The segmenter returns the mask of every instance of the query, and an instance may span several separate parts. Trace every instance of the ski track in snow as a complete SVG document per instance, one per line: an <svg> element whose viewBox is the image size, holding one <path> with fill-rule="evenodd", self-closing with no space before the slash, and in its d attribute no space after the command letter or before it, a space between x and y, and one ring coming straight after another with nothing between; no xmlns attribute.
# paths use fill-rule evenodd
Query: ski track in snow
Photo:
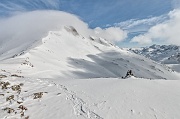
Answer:
<svg viewBox="0 0 180 119"><path fill-rule="evenodd" d="M85 118L96 119L103 119L103 118L99 116L99 115L92 111L87 107L87 103L85 102L80 98L72 91L68 90L69 89L64 86L63 85L54 83L47 80L47 78L44 82L42 79L37 79L38 81L42 83L45 82L43 83L48 83L48 86L53 86L53 85L57 87L57 89L62 90L66 95L67 96L66 99L71 101L73 105L74 113L74 114L78 116L81 115L85 117Z"/></svg>
<svg viewBox="0 0 180 119"><path fill-rule="evenodd" d="M71 101L74 112L75 115L78 116L83 116L84 118L97 119L103 119L103 118L99 116L99 115L92 111L88 108L87 103L80 98L72 91L68 90L68 88L67 88L63 85L54 83L53 81L49 81L48 79L34 79L38 81L34 81L31 79L32 80L27 80L23 83L32 83L38 85L40 84L41 86L38 90L42 89L48 86L48 87L57 86L55 87L65 93L66 97L66 101L67 100ZM22 99L20 100L26 101L33 96L32 94L29 94L25 95L23 97L19 97L19 94L17 100ZM2 119L13 118L17 116L18 115L10 114L12 115L7 115L2 118ZM13 105L14 102L6 104L2 107L1 107L2 109L6 107L8 107L12 105ZM32 90L28 93L32 92L31 93L37 90L37 89L33 89L35 90ZM7 81L9 81L8 79Z"/></svg>
<svg viewBox="0 0 180 119"><path fill-rule="evenodd" d="M22 86L22 91L21 95L14 95L20 97L15 97L16 99L10 103L1 98L4 103L0 103L2 105L1 109L8 107L15 109L17 112L16 100L20 100L24 106L27 106L28 110L25 114L25 116L30 116L30 118L36 119L45 117L48 109L44 109L44 105L52 104L45 101L55 100L52 101L63 99L63 104L68 104L67 107L66 115L71 115L65 119L76 118L103 119L103 118L114 119L119 119L119 117L126 119L126 118L131 119L141 119L139 118L146 119L176 119L172 115L179 117L178 110L179 109L178 105L174 108L174 101L179 103L179 94L178 92L171 95L177 95L172 98L165 99L160 106L156 106L157 102L162 99L161 96L167 97L167 94L163 91L167 85L169 86L167 81L151 81L150 85L146 80L141 80L142 84L149 84L144 86L146 87L137 88L141 85L138 80L131 78L134 80L121 80L121 83L128 84L133 84L136 86L133 88L127 88L126 86L121 88L122 90L117 92L122 95L123 96L116 99L120 101L113 103L114 99L109 99L107 106L100 106L106 103L102 101L102 98L100 102L97 100L91 100L92 102L85 101L88 96L90 96L88 90L86 93L87 95L82 99L83 96L80 97L81 93L77 90L72 90L75 89L71 86L76 85L77 81L74 85L73 81L71 85L69 85L64 82L59 82L59 80L54 80L47 78L14 78L6 77L8 78L1 81L9 81L11 85L22 83L24 84L24 89ZM54 118L58 118L63 117L55 114L63 110L63 108L58 108L61 107L61 102L56 104L56 101L52 107L47 107L51 110L55 105L55 109L51 112L58 111L52 114ZM154 94L153 91L147 90L144 88L149 88L152 86L157 90L160 85L160 90L162 94L160 97L154 100L155 103L148 102L150 99L154 99L160 92ZM19 110L17 114L7 114L6 112L2 113L0 119L14 119L19 117ZM32 95L40 91L47 92L42 99L34 100ZM109 84L109 82L113 82L112 85L116 87L116 81L118 81L113 79L109 80L107 78L104 84ZM97 114L90 105L94 104L101 112ZM149 100L141 89L143 89L151 95ZM171 104L167 109L162 106L167 104L167 102ZM176 109L174 113L169 113L169 109ZM87 89L85 85L78 89L85 91L84 88ZM101 81L96 79L98 85L101 85ZM11 92L8 94L6 93L6 96L13 94L16 92ZM111 88L106 87L105 93ZM113 93L118 91L116 89L112 89ZM94 82L89 81L89 83L85 83L89 85ZM47 119L53 117L50 115L48 115ZM102 90L94 95L94 97L102 91ZM55 96L59 96L59 92L61 94L61 98ZM112 106L113 110L108 111ZM175 87L180 85L178 83ZM4 93L10 90L6 90ZM167 93L173 93L171 91ZM148 104L145 104L146 100ZM119 107L116 107L117 103ZM137 106L141 106L138 109ZM32 110L38 108L38 110ZM95 92L91 90L90 92ZM99 97L103 97L101 96L105 94L103 94ZM40 115L33 116L37 114ZM145 101L143 104L142 101ZM84 80L81 84L83 84ZM177 90L179 88L175 88ZM174 85L169 85L172 86ZM142 100L141 98L142 95Z"/></svg>

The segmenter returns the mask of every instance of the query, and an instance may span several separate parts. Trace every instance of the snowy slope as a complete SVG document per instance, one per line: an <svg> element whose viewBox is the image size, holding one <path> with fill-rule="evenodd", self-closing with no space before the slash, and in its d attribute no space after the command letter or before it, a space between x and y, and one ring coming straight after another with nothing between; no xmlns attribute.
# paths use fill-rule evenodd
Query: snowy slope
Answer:
<svg viewBox="0 0 180 119"><path fill-rule="evenodd" d="M92 36L88 37L85 37L78 33L78 32L75 28L67 26L59 31L50 31L47 37L43 38L41 45L39 45L29 50L28 51L20 52L13 57L7 60L2 60L0 63L2 71L3 70L21 75L21 73L26 77L50 78L55 76L65 79L74 78L72 79L89 78L112 77L121 77L125 76L126 72L131 69L135 76L139 77L161 79L177 79L176 74L172 72L169 68L165 66L143 57L130 52L124 49L121 49L109 43L104 39Z"/></svg>
<svg viewBox="0 0 180 119"><path fill-rule="evenodd" d="M23 78L18 78L9 76L5 73L8 77L1 80L2 81L8 81L12 84L8 87L22 83L24 84L19 95L16 91L12 91L11 89L3 90L0 89L1 93L0 98L0 106L1 104L0 117L3 119L12 119L16 118L20 119L22 114L21 109L17 108L22 104L28 110L23 110L24 114L21 118L29 117L29 119L51 119L49 118L58 119L60 118L65 119L84 119L88 118L93 119L117 119L121 118L126 119L179 119L180 117L179 111L180 107L179 102L180 104L180 89L179 91L180 84L178 80L156 80L140 79L132 77L128 79L109 78L89 79L67 80L62 81L58 78L54 79L45 79ZM44 92L41 98L34 99L34 93ZM11 94L15 96L14 100L10 101L6 101L6 97L11 96ZM7 107L15 111L9 114L8 115L8 110L3 110Z"/></svg>

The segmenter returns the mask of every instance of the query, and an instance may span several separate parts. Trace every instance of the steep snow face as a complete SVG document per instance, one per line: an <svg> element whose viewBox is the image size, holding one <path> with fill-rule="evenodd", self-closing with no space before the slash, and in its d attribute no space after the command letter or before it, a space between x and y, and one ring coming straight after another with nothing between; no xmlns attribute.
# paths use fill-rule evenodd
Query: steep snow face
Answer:
<svg viewBox="0 0 180 119"><path fill-rule="evenodd" d="M29 77L50 78L57 76L62 78L60 79L72 79L89 78L112 77L122 77L126 75L127 70L132 70L135 76L140 77L162 79L177 79L176 74L174 73L167 67L151 60L130 52L124 49L119 48L106 41L105 39L99 38L93 36L87 37L82 36L75 27L66 26L59 31L50 31L47 37L42 39L41 45L37 45L33 48L23 54L23 52L17 54L12 58L7 60L1 61L1 69L6 71L15 73L22 74Z"/></svg>
<svg viewBox="0 0 180 119"><path fill-rule="evenodd" d="M172 67L174 70L179 72L180 70L180 69L176 67L179 66L180 66L179 63L180 65L180 46L170 45L153 45L149 47L139 48L138 49L134 48L130 49L130 51L134 51L133 52L138 54L143 55L155 61L159 62L163 64L167 64L167 65Z"/></svg>

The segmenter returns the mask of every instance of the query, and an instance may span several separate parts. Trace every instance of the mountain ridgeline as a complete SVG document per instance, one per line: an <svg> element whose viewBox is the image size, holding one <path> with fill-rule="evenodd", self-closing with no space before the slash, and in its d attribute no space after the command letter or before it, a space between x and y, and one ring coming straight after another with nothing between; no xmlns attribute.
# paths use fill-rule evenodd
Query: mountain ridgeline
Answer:
<svg viewBox="0 0 180 119"><path fill-rule="evenodd" d="M22 40L22 45L24 44L26 45L17 49L13 49L14 54L11 52L11 56L8 60L6 54L2 55L7 58L1 61L1 70L5 70L9 72L20 75L22 74L26 77L49 78L56 76L62 79L73 79L96 78L112 77L115 78L120 77L120 78L125 76L128 70L132 70L134 76L142 78L159 79L177 79L176 75L170 68L166 66L149 59L137 54L131 52L125 49L115 46L111 43L105 39L94 36L89 35L89 37L85 36L77 31L75 27L71 26L66 26L58 31L49 31L48 35L38 41L34 42L34 44L25 44L26 40ZM12 71L11 68L13 65L14 69ZM27 46L36 46L34 47L25 47ZM12 48L9 49L11 51ZM176 47L173 48L176 49Z"/></svg>
<svg viewBox="0 0 180 119"><path fill-rule="evenodd" d="M180 46L172 45L154 45L156 44L153 45L148 47L136 48L132 48L128 50L131 51L137 54L142 55L153 60L157 62L159 62L163 64L165 64L171 67L172 67L173 70L180 72L180 67L179 69L180 63Z"/></svg>
<svg viewBox="0 0 180 119"><path fill-rule="evenodd" d="M155 45L154 43L154 45L147 47L137 49L135 48L129 49L132 51L137 54L143 55L156 61L159 62L166 64L180 64L180 46L172 45Z"/></svg>

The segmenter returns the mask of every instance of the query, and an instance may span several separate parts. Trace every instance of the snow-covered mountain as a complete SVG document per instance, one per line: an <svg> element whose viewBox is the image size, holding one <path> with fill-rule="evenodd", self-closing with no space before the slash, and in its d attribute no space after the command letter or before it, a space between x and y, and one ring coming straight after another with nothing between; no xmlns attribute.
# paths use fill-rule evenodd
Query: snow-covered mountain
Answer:
<svg viewBox="0 0 180 119"><path fill-rule="evenodd" d="M134 53L142 55L151 59L157 62L159 62L163 64L166 64L172 67L174 70L179 71L180 71L180 68L178 68L180 63L180 46L172 45L154 45L156 44L153 45L148 47L140 48L132 48L129 50L134 52Z"/></svg>
<svg viewBox="0 0 180 119"><path fill-rule="evenodd" d="M6 60L1 60L1 66L2 70L5 70L9 72L18 73L19 76L21 73L25 76L31 77L46 78L54 76L61 77L64 79L75 78L75 79L86 78L117 77L121 77L125 76L126 72L131 69L136 77L141 77L145 78L162 79L173 79L174 75L171 70L167 67L144 57L128 51L124 49L121 49L113 45L104 39L93 36L85 37L80 34L74 27L70 26L66 26L59 31L50 31L48 35L42 39L41 43L38 41L31 45L36 46L36 47L21 49L22 52L17 52L21 50L12 49L17 54L12 55L6 54L11 58ZM14 65L14 69L10 71L12 65ZM7 57L4 53L2 57L4 59L3 56L7 58Z"/></svg>
<svg viewBox="0 0 180 119"><path fill-rule="evenodd" d="M1 44L1 48L7 51L0 55L0 105L0 118L5 119L21 118L30 119L57 119L61 118L66 119L83 119L87 118L94 119L117 119L121 118L128 119L148 119L157 118L161 119L168 118L180 118L179 109L180 109L179 102L179 80L180 75L166 66L144 57L113 45L105 39L89 35L89 37L85 36L78 31L76 27L72 26L64 26L58 31L49 31L48 35L41 39L29 42L24 40L14 45L21 44L21 47L11 47L15 41L7 42L5 44ZM128 79L120 78L126 75L127 70L132 70L134 75Z"/></svg>
<svg viewBox="0 0 180 119"><path fill-rule="evenodd" d="M156 62L161 62L167 64L179 64L180 62L179 56L180 52L180 46L170 45L154 45L156 44L153 45L148 47L140 48L133 48L129 49L131 50L135 53L146 56L147 57L152 59L153 60L158 61Z"/></svg>

